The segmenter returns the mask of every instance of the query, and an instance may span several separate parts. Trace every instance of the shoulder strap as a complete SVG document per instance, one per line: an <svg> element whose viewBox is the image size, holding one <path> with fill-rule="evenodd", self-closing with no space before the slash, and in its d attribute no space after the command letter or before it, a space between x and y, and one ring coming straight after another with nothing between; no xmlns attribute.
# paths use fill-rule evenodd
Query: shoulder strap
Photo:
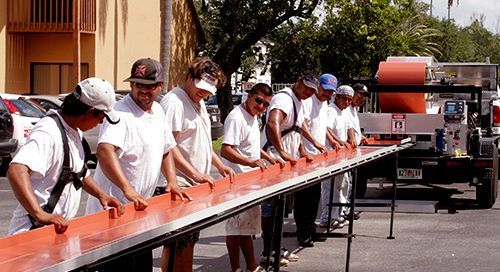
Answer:
<svg viewBox="0 0 500 272"><path fill-rule="evenodd" d="M85 176L87 169L86 164L80 173L75 173L71 171L70 164L70 158L69 160L70 152L67 137L65 130L58 116L54 114L47 115L52 118L56 123L60 131L62 137L63 145L63 168L58 180L51 193L47 204L45 205L44 210L49 213L52 213L65 187L68 182L72 182L76 189L80 189L82 185L81 178Z"/></svg>
<svg viewBox="0 0 500 272"><path fill-rule="evenodd" d="M294 118L292 127L289 128L285 130L281 131L281 137L283 137L289 133L293 131L295 131L299 133L302 133L302 128L298 127L296 123L297 121L298 116L297 114L297 110L294 99L293 99L292 95L285 91L281 91L277 93L279 94L282 93L287 95L292 99L292 103L294 112ZM272 145L271 141L269 139L268 134L267 127L266 125L265 130L266 138L268 139L266 143L264 144L263 149L265 152Z"/></svg>

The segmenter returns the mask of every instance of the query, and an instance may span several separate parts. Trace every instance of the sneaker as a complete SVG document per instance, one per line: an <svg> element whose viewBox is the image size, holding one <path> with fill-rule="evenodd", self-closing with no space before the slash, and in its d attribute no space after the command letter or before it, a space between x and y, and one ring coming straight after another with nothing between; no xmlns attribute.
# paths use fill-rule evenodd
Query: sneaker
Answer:
<svg viewBox="0 0 500 272"><path fill-rule="evenodd" d="M317 234L313 234L312 238L314 242L324 242L328 239L326 237L321 235L322 234L315 233Z"/></svg>
<svg viewBox="0 0 500 272"><path fill-rule="evenodd" d="M282 258L283 258L289 261L290 262L297 262L299 258L299 256L293 253L292 253L285 249L285 250L282 254Z"/></svg>
<svg viewBox="0 0 500 272"><path fill-rule="evenodd" d="M234 271L235 272L245 272L243 269L239 268Z"/></svg>
<svg viewBox="0 0 500 272"><path fill-rule="evenodd" d="M263 267L259 266L257 266L257 268L253 270L251 270L247 268L246 272L266 272L266 271Z"/></svg>
<svg viewBox="0 0 500 272"><path fill-rule="evenodd" d="M259 261L260 265L266 266L267 260L268 257L261 255ZM287 266L289 263L288 259L282 258L280 260L280 266ZM271 266L274 262L274 258L273 257L269 257L269 262Z"/></svg>
<svg viewBox="0 0 500 272"><path fill-rule="evenodd" d="M299 246L306 248L309 247L314 247L314 243L312 239L313 238L308 238L306 239L302 239L297 242L299 242Z"/></svg>
<svg viewBox="0 0 500 272"><path fill-rule="evenodd" d="M331 227L333 229L339 229L344 227L345 226L344 222L335 220L332 224Z"/></svg>

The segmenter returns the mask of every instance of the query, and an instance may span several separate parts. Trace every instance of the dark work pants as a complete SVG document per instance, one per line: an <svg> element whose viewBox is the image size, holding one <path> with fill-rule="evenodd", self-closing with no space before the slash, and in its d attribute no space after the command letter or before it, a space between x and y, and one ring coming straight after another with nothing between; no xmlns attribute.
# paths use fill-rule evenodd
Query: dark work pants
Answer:
<svg viewBox="0 0 500 272"><path fill-rule="evenodd" d="M311 238L315 235L316 231L316 227L315 220L317 216L319 202L321 197L321 182L314 185L299 191L294 194L294 217L296 225L297 231L297 240L302 241L306 239Z"/></svg>

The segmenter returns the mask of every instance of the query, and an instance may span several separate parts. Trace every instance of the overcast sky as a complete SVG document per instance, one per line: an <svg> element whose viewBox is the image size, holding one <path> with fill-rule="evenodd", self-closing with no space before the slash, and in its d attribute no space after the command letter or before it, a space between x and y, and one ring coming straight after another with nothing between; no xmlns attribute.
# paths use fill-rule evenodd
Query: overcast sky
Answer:
<svg viewBox="0 0 500 272"><path fill-rule="evenodd" d="M451 8L451 18L454 19L457 24L461 26L465 26L470 25L471 19L474 13L478 15L483 14L486 16L485 27L493 33L498 33L500 30L500 26L498 26L500 18L500 0L454 0L454 4ZM447 6L448 0L433 0L433 16L440 18L447 18ZM430 0L418 0L429 4L430 4ZM457 1L460 4L457 6Z"/></svg>

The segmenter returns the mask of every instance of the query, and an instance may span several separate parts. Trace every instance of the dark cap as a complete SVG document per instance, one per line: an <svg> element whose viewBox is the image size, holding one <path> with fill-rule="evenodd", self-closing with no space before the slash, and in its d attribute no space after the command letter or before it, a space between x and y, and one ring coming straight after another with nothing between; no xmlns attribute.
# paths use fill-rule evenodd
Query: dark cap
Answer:
<svg viewBox="0 0 500 272"><path fill-rule="evenodd" d="M364 84L358 83L354 85L353 88L354 91L363 95L366 96L368 95L368 91L367 87Z"/></svg>
<svg viewBox="0 0 500 272"><path fill-rule="evenodd" d="M133 64L130 77L123 81L134 82L150 85L164 81L163 66L157 61L153 59L149 58L143 58L138 60Z"/></svg>
<svg viewBox="0 0 500 272"><path fill-rule="evenodd" d="M302 78L305 86L316 90L316 92L319 84L319 80L317 76L317 75L310 71L306 72L305 72Z"/></svg>

